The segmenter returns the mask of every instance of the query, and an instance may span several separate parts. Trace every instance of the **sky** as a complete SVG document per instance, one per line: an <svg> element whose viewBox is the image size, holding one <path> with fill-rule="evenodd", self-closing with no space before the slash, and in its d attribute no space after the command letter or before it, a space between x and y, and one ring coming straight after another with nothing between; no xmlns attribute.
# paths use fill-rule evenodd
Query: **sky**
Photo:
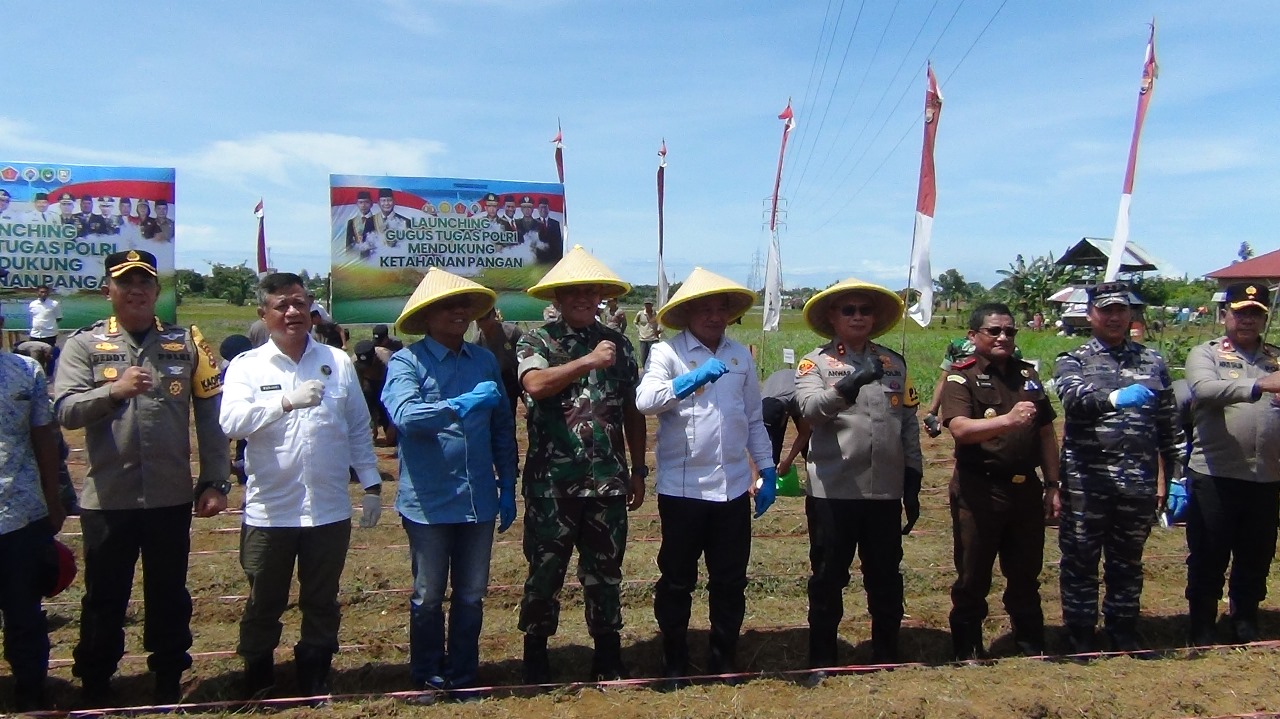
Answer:
<svg viewBox="0 0 1280 719"><path fill-rule="evenodd" d="M1242 241L1260 254L1277 248L1280 183L1274 138L1280 13L1266 0L1223 3L1086 0L1053 3L994 0L763 1L427 0L132 3L122 7L68 0L5 16L9 49L0 116L0 161L176 167L177 266L207 272L211 262L254 265L257 200L264 199L272 264L285 271L329 272L329 174L350 174L556 181L551 139L563 125L568 244L582 244L632 284L656 283L658 146L667 142L665 267L674 282L699 265L742 282L763 277L768 199L772 192L783 125L776 117L790 99L797 119L783 167L781 245L784 285L822 287L850 275L896 288L906 285L920 161L926 59L932 61L944 99L936 148L937 201L932 244L933 273L956 267L968 280L992 284L1017 256L1060 255L1082 237L1110 237L1114 229L1150 20L1156 16L1159 76L1144 128L1131 214L1131 239L1159 258L1164 274L1199 276L1232 262Z"/></svg>

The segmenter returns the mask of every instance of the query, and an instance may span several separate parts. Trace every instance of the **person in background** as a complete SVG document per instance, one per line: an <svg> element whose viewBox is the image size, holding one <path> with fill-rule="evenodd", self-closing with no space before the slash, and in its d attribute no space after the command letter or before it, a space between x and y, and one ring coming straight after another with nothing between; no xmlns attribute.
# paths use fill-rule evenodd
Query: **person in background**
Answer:
<svg viewBox="0 0 1280 719"><path fill-rule="evenodd" d="M153 702L172 705L181 699L181 675L190 665L192 599L186 586L192 516L211 517L225 509L230 488L228 442L217 422L221 387L216 358L195 327L188 329L162 322L154 315L160 289L155 257L149 252L130 250L105 256L106 292L114 314L67 337L56 378L54 407L59 425L68 430L84 429L88 466L81 495L85 593L82 601L79 642L74 650L73 675L81 678L84 704L109 707L115 699L110 684L125 648L124 624L139 554L145 567L143 644L155 680ZM193 494L190 457L191 417L200 453L200 475Z"/></svg>
<svg viewBox="0 0 1280 719"><path fill-rule="evenodd" d="M802 415L795 400L795 385L796 373L794 369L781 369L770 374L761 387L763 420L771 442L773 457L779 476L789 475L796 457L802 455L807 459L809 441L813 429ZM784 457L783 448L788 421L795 424L797 435Z"/></svg>
<svg viewBox="0 0 1280 719"><path fill-rule="evenodd" d="M1096 652L1095 632L1098 619L1099 561L1105 555L1104 626L1113 651L1132 652L1144 648L1137 627L1143 583L1143 550L1158 511L1164 504L1166 481L1181 476L1182 468L1177 451L1183 440L1167 365L1158 352L1128 339L1132 313L1129 287L1114 281L1088 288L1090 340L1074 350L1058 355L1054 381L1064 412L1064 433L1061 451L1060 583L1063 618L1071 653Z"/></svg>
<svg viewBox="0 0 1280 719"><path fill-rule="evenodd" d="M636 313L635 324L640 345L639 364L642 370L647 366L648 358L653 345L661 340L663 331L654 311L652 301L646 300L643 304L643 308Z"/></svg>
<svg viewBox="0 0 1280 719"><path fill-rule="evenodd" d="M764 514L776 497L777 477L764 424L755 364L747 348L724 335L728 323L745 313L757 299L752 291L720 276L697 267L659 313L659 322L679 333L657 346L637 391L636 406L644 415L657 415L657 497L662 536L657 562L661 574L654 591L654 614L662 635L665 678L689 676L688 628L700 557L706 556L711 636L705 674L735 673L738 640L745 612L745 592L751 544L751 496L755 496L756 518ZM762 482L758 491L749 458L758 467Z"/></svg>
<svg viewBox="0 0 1280 719"><path fill-rule="evenodd" d="M498 361L504 389L514 418L517 406L523 393L517 374L518 362L516 358L516 347L524 333L516 323L501 321L496 306L477 319L476 323L479 334L478 343L494 354Z"/></svg>
<svg viewBox="0 0 1280 719"><path fill-rule="evenodd" d="M529 562L518 626L524 634L524 681L531 684L546 684L552 676L546 640L558 630L560 590L575 546L579 555L578 576L584 592L587 626L595 645L590 676L597 681L625 678L628 673L621 657L620 632L623 625L620 586L629 512L643 505L648 468L645 464L646 422L634 404L639 372L629 340L597 322L596 311L602 298L624 295L631 287L580 246L576 246L527 292L535 298L555 301L563 317L524 334L517 347L519 377L525 393L529 438L523 478L525 504L524 549ZM624 449L624 439L633 464L629 470Z"/></svg>
<svg viewBox="0 0 1280 719"><path fill-rule="evenodd" d="M324 319L327 314L318 303L313 303L310 307L309 315L314 339L321 343L340 349L345 349L346 336L341 326L334 322Z"/></svg>
<svg viewBox="0 0 1280 719"><path fill-rule="evenodd" d="M806 506L810 540L809 619L809 665L815 669L838 666L838 628L843 615L842 594L850 579L849 571L856 551L860 559L871 622L872 662L895 663L898 657L898 637L904 610L903 578L900 569L903 536L910 533L920 515L919 495L922 473L919 426L916 416L919 399L901 355L870 340L892 329L904 313L902 299L885 288L850 278L812 296L802 311L811 330L831 341L806 355L797 365L795 395L802 414L813 428L810 444Z"/></svg>
<svg viewBox="0 0 1280 719"><path fill-rule="evenodd" d="M219 347L219 354L222 359L220 366L220 373L224 380L227 367L233 359L258 345L254 345L251 339L243 335L234 334L225 338ZM234 439L233 444L231 467L231 474L237 478L237 483L243 486L247 481L247 475L245 469L245 452L247 445L247 439Z"/></svg>
<svg viewBox="0 0 1280 719"><path fill-rule="evenodd" d="M51 289L48 284L42 284L37 290L37 298L28 303L28 310L30 317L30 339L42 342L54 348L57 344L59 328L58 324L62 318L62 311L59 301L50 297Z"/></svg>
<svg viewBox="0 0 1280 719"><path fill-rule="evenodd" d="M238 355L228 366L220 415L221 428L231 438L249 440L246 453L247 478L239 560L249 582L249 596L241 618L237 654L244 659L244 688L247 696L259 696L274 687L274 652L282 633L280 618L288 606L295 563L299 587L297 605L302 615L301 632L293 651L299 697L328 695L332 655L337 651L341 612L337 597L350 540L352 511L348 488L349 470L354 470L363 489L360 527L375 527L381 513L381 482L372 445L369 417L351 361L343 351L319 343L310 337L310 308L300 276L290 273L270 273L262 279L257 290L258 312L270 332L271 342Z"/></svg>
<svg viewBox="0 0 1280 719"><path fill-rule="evenodd" d="M365 401L372 419L375 446L395 446L397 442L397 430L382 402L381 396L386 379L388 365L394 352L390 348L377 346L370 340L362 340L356 344L354 355L354 364ZM380 427L384 435L381 439L377 436Z"/></svg>
<svg viewBox="0 0 1280 719"><path fill-rule="evenodd" d="M61 530L65 517L59 497L57 448L52 410L44 372L34 359L0 351L0 428L5 439L0 444L0 557L0 614L3 618L5 656L13 678L14 707L19 713L52 709L45 690L50 648L47 620L40 601L43 593L41 560L53 547L53 536Z"/></svg>
<svg viewBox="0 0 1280 719"><path fill-rule="evenodd" d="M382 397L400 435L400 482L396 505L409 540L414 589L410 603L410 674L416 688L434 690L465 688L476 683L484 598L487 591L494 530L505 533L516 517L517 450L514 420L505 396L498 360L486 349L463 339L473 320L491 311L496 293L468 279L431 267L410 298L396 323L397 330L426 336L392 356ZM443 607L447 585L452 583L447 634Z"/></svg>
<svg viewBox="0 0 1280 719"><path fill-rule="evenodd" d="M602 316L602 320L607 327L625 335L627 325L627 318L625 312L620 309L616 298L609 298L606 303Z"/></svg>
<svg viewBox="0 0 1280 719"><path fill-rule="evenodd" d="M1007 305L990 302L974 309L970 317L968 338L976 352L954 364L947 373L942 392L942 423L954 438L956 463L949 487L956 579L951 589L952 607L950 619L954 656L958 661L987 658L981 627L987 615L993 565L998 556L1007 583L1003 598L1019 651L1028 657L1044 654L1044 625L1039 586L1046 523L1059 515L1059 454L1053 423L1056 416L1033 365L1013 358L1018 329Z"/></svg>
<svg viewBox="0 0 1280 719"><path fill-rule="evenodd" d="M1271 304L1270 290L1262 283L1237 283L1225 288L1223 319L1226 335L1192 348L1186 362L1186 379L1194 399L1192 409L1193 436L1187 474L1186 536L1189 553L1187 560L1188 641L1191 646L1217 645L1216 621L1228 565L1229 624L1234 642L1247 643L1259 640L1258 607L1267 594L1267 580L1275 554L1280 501L1280 367L1280 347L1264 343L1262 337ZM1176 493L1171 485L1170 503Z"/></svg>

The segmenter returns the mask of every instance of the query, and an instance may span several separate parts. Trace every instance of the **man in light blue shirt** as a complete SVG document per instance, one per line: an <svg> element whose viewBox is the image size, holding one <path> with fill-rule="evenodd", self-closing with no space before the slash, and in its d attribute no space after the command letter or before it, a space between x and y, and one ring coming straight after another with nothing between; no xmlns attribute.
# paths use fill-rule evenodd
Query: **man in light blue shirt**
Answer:
<svg viewBox="0 0 1280 719"><path fill-rule="evenodd" d="M414 585L410 608L410 673L416 686L437 691L474 685L478 668L478 648L495 522L502 533L514 522L517 461L514 418L504 392L498 363L491 351L462 339L470 324L494 305L496 293L472 281L432 267L407 303L397 323L397 332L428 335L392 355L381 399L399 434L400 478L396 505L409 539ZM454 580L447 638L442 605L448 578Z"/></svg>

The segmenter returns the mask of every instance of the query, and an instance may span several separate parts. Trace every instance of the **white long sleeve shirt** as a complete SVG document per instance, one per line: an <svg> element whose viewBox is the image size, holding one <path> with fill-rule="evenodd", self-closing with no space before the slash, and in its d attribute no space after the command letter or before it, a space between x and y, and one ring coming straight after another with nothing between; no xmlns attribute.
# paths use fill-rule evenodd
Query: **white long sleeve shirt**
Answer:
<svg viewBox="0 0 1280 719"><path fill-rule="evenodd" d="M653 347L648 367L637 389L637 406L640 412L660 418L657 436L657 492L664 495L715 501L732 501L747 492L753 480L748 461L749 455L759 469L773 467L771 444L762 420L761 396L754 362L747 348L725 336L714 353L686 330L672 338ZM726 364L730 371L682 400L677 398L671 380L704 364L714 356Z"/></svg>
<svg viewBox="0 0 1280 719"><path fill-rule="evenodd" d="M224 431L231 439L247 439L245 523L256 527L312 527L350 519L352 512L348 488L350 467L355 469L362 487L372 487L380 483L372 441L369 413L351 360L343 351L308 339L307 347L298 363L280 351L272 340L237 357L227 366L219 421ZM312 379L325 383L322 404L285 413L282 403L283 394Z"/></svg>

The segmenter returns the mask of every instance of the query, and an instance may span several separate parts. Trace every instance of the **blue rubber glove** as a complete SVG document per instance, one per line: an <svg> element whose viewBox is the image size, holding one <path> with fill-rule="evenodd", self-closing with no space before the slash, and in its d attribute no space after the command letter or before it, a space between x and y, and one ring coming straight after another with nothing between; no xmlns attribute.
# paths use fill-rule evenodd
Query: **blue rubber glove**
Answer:
<svg viewBox="0 0 1280 719"><path fill-rule="evenodd" d="M501 396L495 381L486 381L478 384L472 391L447 400L448 404L453 408L460 418L465 418L467 414L477 409L486 409L498 406Z"/></svg>
<svg viewBox="0 0 1280 719"><path fill-rule="evenodd" d="M713 382L730 370L721 360L713 357L701 366L676 377L672 381L672 387L678 399L683 399L687 397L699 388L708 383Z"/></svg>
<svg viewBox="0 0 1280 719"><path fill-rule="evenodd" d="M504 532L511 526L515 519L516 515L516 510L515 493L514 488L510 489L505 489L499 488L499 516L498 533Z"/></svg>
<svg viewBox="0 0 1280 719"><path fill-rule="evenodd" d="M769 509L776 499L778 477L774 466L761 470L761 483L757 490L755 497L756 510L754 517L759 518Z"/></svg>
<svg viewBox="0 0 1280 719"><path fill-rule="evenodd" d="M1145 386L1137 384L1132 384L1111 392L1108 398L1116 409L1123 409L1143 406L1152 402L1156 396L1154 392Z"/></svg>
<svg viewBox="0 0 1280 719"><path fill-rule="evenodd" d="M1189 500L1189 494L1184 477L1170 480L1168 488L1168 494L1165 507L1167 522L1171 524L1177 521L1182 520L1186 512Z"/></svg>

